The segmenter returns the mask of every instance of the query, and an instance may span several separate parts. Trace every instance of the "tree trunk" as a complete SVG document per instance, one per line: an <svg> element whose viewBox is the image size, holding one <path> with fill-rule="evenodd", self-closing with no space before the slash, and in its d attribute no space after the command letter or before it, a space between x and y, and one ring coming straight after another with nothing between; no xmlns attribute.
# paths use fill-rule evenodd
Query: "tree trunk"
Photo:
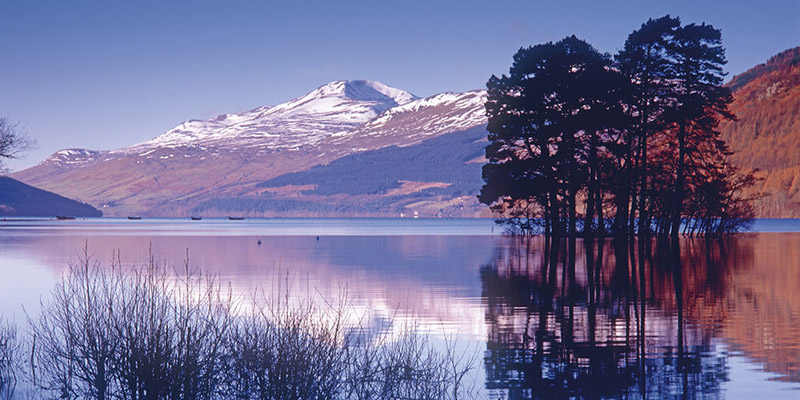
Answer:
<svg viewBox="0 0 800 400"><path fill-rule="evenodd" d="M683 189L685 182L684 162L685 156L685 140L686 126L685 122L681 122L678 134L679 151L677 171L672 208L671 221L671 235L673 240L677 242L680 232L680 226L682 214L683 196Z"/></svg>
<svg viewBox="0 0 800 400"><path fill-rule="evenodd" d="M643 135L640 145L640 160L639 175L640 179L639 198L638 233L639 238L649 237L650 233L649 218L648 214L647 201L649 195L648 190L648 175L649 173L647 169L647 152L646 135Z"/></svg>
<svg viewBox="0 0 800 400"><path fill-rule="evenodd" d="M568 201L569 213L569 252L568 256L569 272L569 276L570 282L574 281L575 273L576 245L576 224L577 220L576 215L576 191L574 188L570 193Z"/></svg>
<svg viewBox="0 0 800 400"><path fill-rule="evenodd" d="M594 217L595 202L594 200L596 195L591 183L589 183L589 188L585 206L585 210L584 223L583 229L584 237L588 239L592 236L592 229Z"/></svg>
<svg viewBox="0 0 800 400"><path fill-rule="evenodd" d="M595 203L597 219L597 237L605 237L605 224L603 210L603 199L604 201L603 191L600 186L598 181L598 183L595 198ZM595 179L597 180L597 176Z"/></svg>
<svg viewBox="0 0 800 400"><path fill-rule="evenodd" d="M598 172L599 168L597 154L597 147L596 140L592 137L589 152L588 163L589 170L587 186L588 190L588 194L585 205L584 230L584 235L587 239L594 233L592 228L594 224L596 204L596 199L600 197L598 179Z"/></svg>

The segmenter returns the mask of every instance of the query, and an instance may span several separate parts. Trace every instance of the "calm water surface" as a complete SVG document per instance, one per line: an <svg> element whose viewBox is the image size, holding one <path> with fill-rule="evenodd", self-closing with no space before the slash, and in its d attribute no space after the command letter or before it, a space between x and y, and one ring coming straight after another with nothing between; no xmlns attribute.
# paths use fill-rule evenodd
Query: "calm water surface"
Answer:
<svg viewBox="0 0 800 400"><path fill-rule="evenodd" d="M412 320L433 338L457 334L462 347L480 352L475 378L487 398L743 398L800 398L800 232L800 220L760 220L753 226L758 232L722 241L684 240L681 250L682 273L676 275L672 262L656 243L640 263L629 263L630 252L616 250L609 241L587 245L580 242L574 265L546 263L542 239L525 240L501 236L491 220L302 219L225 221L89 219L70 221L0 221L0 312L24 326L25 312L35 316L40 297L46 300L50 289L70 263L75 263L85 244L99 265L106 265L117 249L124 265L141 265L151 252L161 264L181 269L188 250L190 266L217 275L243 297L257 290L275 291L289 289L295 300L318 296L333 300L346 293L362 317L389 330Z"/></svg>

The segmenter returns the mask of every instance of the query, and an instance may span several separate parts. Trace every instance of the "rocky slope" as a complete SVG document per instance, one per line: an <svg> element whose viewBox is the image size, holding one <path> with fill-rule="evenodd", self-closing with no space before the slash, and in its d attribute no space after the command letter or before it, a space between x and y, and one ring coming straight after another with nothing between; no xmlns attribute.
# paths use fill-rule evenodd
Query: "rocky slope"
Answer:
<svg viewBox="0 0 800 400"><path fill-rule="evenodd" d="M222 115L205 121L188 121L151 140L129 147L108 151L70 149L57 152L39 165L14 174L16 179L99 206L108 215L184 216L189 214L224 215L235 213L242 215L395 215L422 211L429 216L438 215L440 209L428 203L420 210L401 196L418 197L420 193L450 185L454 182L394 182L392 187L405 185L403 196L389 191L369 194L387 198L378 209L361 204L364 199L357 195L336 197L342 212L318 212L323 209L312 205L295 208L285 206L305 194L291 188L265 189L261 184L283 175L303 171L351 155L385 148L422 146L425 141L448 134L465 131L485 123L483 112L485 92L447 93L420 99L409 93L373 81L340 81L330 83L294 100L272 107L263 107L240 113ZM457 207L457 216L469 216L482 210L471 197L477 192L479 185L470 193L460 193L469 207ZM443 195L435 198L444 206L461 201ZM475 168L470 163L462 162L447 168ZM327 202L331 199L317 198L304 200ZM277 201L277 207L265 207L263 201L272 204ZM417 158L415 168L427 161ZM234 208L232 198L241 200ZM249 208L240 204L261 204ZM467 137L478 139L472 131Z"/></svg>

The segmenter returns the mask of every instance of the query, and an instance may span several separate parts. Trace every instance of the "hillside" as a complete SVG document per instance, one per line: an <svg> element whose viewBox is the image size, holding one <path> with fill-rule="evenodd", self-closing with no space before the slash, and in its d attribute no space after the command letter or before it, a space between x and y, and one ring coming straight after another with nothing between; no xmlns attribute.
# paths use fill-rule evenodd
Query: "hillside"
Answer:
<svg viewBox="0 0 800 400"><path fill-rule="evenodd" d="M486 135L485 126L479 126L471 129L447 134L407 147L390 146L345 156L325 165L319 165L307 170L279 176L256 185L260 192L255 196L213 199L201 203L192 211L196 214L234 214L300 216L398 216L402 213L411 216L417 215L451 217L479 216L481 209L475 197L482 183L480 159L484 152Z"/></svg>
<svg viewBox="0 0 800 400"><path fill-rule="evenodd" d="M723 136L734 152L734 162L742 168L760 170L759 175L764 178L757 189L768 195L757 202L756 209L759 217L800 217L800 46L783 52L769 59L766 64L761 64L735 77L727 84L733 90L734 100L730 108L738 116L738 121L725 121L720 126Z"/></svg>
<svg viewBox="0 0 800 400"><path fill-rule="evenodd" d="M75 201L53 193L30 186L16 180L6 177L0 177L0 216L5 217L17 216L32 217L53 217L57 215L80 217L101 217L102 213L89 205Z"/></svg>
<svg viewBox="0 0 800 400"><path fill-rule="evenodd" d="M401 148L417 146L429 139L456 132L463 132L487 122L483 112L486 92L445 93L421 99L407 92L372 81L335 81L283 104L219 116L206 120L187 121L152 139L132 146L108 151L69 149L58 151L37 166L13 174L13 178L96 205L107 215L184 216L196 214L222 216L234 213L250 215L368 215L395 216L399 211L411 214L415 211L426 216L438 215L440 207L426 203L399 201L397 191L376 195L394 198L380 200L382 204L394 204L390 207L361 204L362 197L341 198L322 207L316 197L305 198L305 193L284 188L267 190L259 185L282 176L329 164L344 157L394 146ZM443 206L458 201L458 216L473 216L482 209L473 198L469 200L470 209L460 207L461 199L438 196L432 201ZM405 196L417 196L420 191L457 182L409 181L401 190ZM459 164L443 166L429 151L429 159L418 158L416 168L461 169ZM396 209L401 203L410 209L403 211ZM404 164L394 166L395 171L404 168ZM475 153L471 148L465 156ZM279 204L265 208L264 204ZM478 183L472 193L480 189Z"/></svg>

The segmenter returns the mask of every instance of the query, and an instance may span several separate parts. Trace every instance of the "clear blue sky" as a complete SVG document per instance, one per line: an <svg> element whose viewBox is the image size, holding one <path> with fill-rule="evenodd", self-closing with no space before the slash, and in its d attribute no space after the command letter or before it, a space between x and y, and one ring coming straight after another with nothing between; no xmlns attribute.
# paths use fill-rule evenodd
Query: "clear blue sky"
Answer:
<svg viewBox="0 0 800 400"><path fill-rule="evenodd" d="M602 1L592 0L560 1L326 1L69 1L1 0L0 5L0 114L22 123L29 135L39 141L39 148L20 161L8 163L17 170L38 163L58 149L73 147L112 149L147 140L188 119L201 119L287 101L330 81L342 79L373 79L424 97L441 92L483 88L489 75L506 73L516 49L576 34L603 51L614 53L622 46L627 35L648 18L669 14L680 16L685 23L704 21L722 29L731 74L739 73L784 49L800 45L800 0L762 1Z"/></svg>

